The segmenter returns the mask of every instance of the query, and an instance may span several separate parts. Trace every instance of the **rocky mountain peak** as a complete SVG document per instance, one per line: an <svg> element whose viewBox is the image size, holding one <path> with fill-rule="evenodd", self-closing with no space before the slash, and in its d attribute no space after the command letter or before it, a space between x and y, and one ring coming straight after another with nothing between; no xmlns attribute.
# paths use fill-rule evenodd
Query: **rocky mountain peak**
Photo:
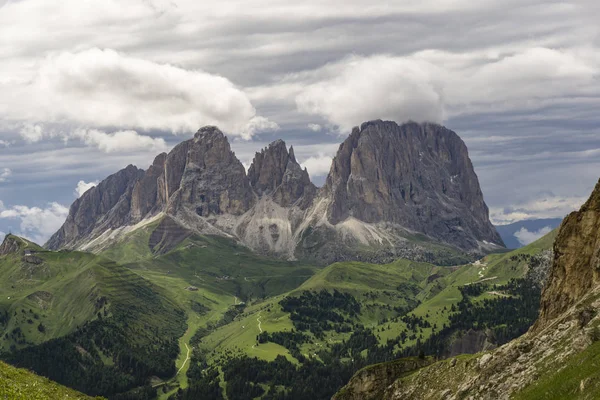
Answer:
<svg viewBox="0 0 600 400"><path fill-rule="evenodd" d="M293 146L290 146L289 153L289 159L292 163L296 163L297 164L294 151Z"/></svg>
<svg viewBox="0 0 600 400"><path fill-rule="evenodd" d="M11 234L7 234L4 239L0 247L0 256L17 253L21 249L22 242L19 238Z"/></svg>
<svg viewBox="0 0 600 400"><path fill-rule="evenodd" d="M534 329L539 330L545 327L549 322L563 313L589 293L591 289L600 286L600 180L590 197L580 210L572 213L564 220L554 243L554 257L553 266L542 295L540 315Z"/></svg>
<svg viewBox="0 0 600 400"><path fill-rule="evenodd" d="M256 153L252 163L248 171L248 177L251 185L258 195L272 195L274 200L280 205L284 207L290 206L300 201L300 207L307 207L312 201L316 192L316 187L311 183L307 171L302 169L296 160L292 147L288 150L283 140L277 140L267 147Z"/></svg>
<svg viewBox="0 0 600 400"><path fill-rule="evenodd" d="M67 219L61 228L51 237L46 246L51 249L73 246L78 240L96 232L103 232L107 230L127 225L132 222L130 213L132 195L137 182L144 177L144 171L132 165L128 165L127 167L108 177L98 185L87 191L71 205Z"/></svg>
<svg viewBox="0 0 600 400"><path fill-rule="evenodd" d="M201 128L195 133L194 138L196 141L203 140L227 140L224 134L218 127L214 126L206 126Z"/></svg>
<svg viewBox="0 0 600 400"><path fill-rule="evenodd" d="M377 120L363 123L360 128L354 128L351 134L340 146L324 188L331 200L328 210L329 223L336 224L352 217L368 223L387 221L464 248L475 248L479 240L502 245L502 241L489 221L489 213L465 145L455 132L436 124L419 124L412 122L400 125L394 122Z"/></svg>
<svg viewBox="0 0 600 400"><path fill-rule="evenodd" d="M235 155L226 136L215 126L202 127L192 138L177 145L168 153L159 154L146 171L130 166L109 177L74 202L66 222L47 244L49 248L98 248L128 232L124 227L136 225L164 213L175 223L195 232L234 237L257 251L294 258L299 257L325 262L361 257L355 250L360 246L377 248L376 261L420 253L410 241L414 232L467 251L482 252L502 242L489 222L487 209L464 144L455 133L439 125L410 123L399 125L393 122L370 121L355 129L340 147L323 190L319 191L311 182L308 172L299 165L292 147L288 148L283 140L277 140L256 153L247 174L243 165Z"/></svg>
<svg viewBox="0 0 600 400"><path fill-rule="evenodd" d="M240 215L247 211L253 204L255 200L242 163L235 156L226 137L217 127L209 126L200 129L191 141L186 142L181 148L175 148L172 152L175 156L167 158L167 169L175 168L174 175L179 179L169 184L169 210L175 214L181 207L194 212L199 216L206 217L210 215L230 214ZM169 163L171 159L173 166Z"/></svg>

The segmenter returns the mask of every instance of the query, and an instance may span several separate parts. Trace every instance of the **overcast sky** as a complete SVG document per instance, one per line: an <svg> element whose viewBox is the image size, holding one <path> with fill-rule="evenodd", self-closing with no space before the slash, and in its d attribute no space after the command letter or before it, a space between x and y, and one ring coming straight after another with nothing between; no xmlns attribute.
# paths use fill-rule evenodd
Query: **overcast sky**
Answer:
<svg viewBox="0 0 600 400"><path fill-rule="evenodd" d="M12 231L42 242L61 225L72 202L84 189L130 163L146 169L156 154L191 136L202 125L217 125L226 132L241 162L249 164L255 151L279 137L295 148L298 160L307 167L314 182L321 185L337 147L353 126L375 118L440 122L458 133L467 144L494 222L510 222L526 218L559 217L582 204L600 176L600 3L596 0L563 1L533 0L313 0L294 2L283 0L204 1L180 0L60 0L0 0L0 232Z"/></svg>

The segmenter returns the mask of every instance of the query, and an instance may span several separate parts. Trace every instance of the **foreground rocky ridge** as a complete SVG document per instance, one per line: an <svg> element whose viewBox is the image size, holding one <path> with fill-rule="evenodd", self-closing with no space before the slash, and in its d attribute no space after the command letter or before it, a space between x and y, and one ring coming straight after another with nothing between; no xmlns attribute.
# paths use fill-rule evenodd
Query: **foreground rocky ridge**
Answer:
<svg viewBox="0 0 600 400"><path fill-rule="evenodd" d="M508 399L520 395L524 391L536 389L536 385L544 385L572 363L576 362L575 370L586 371L583 361L573 361L579 355L596 348L600 337L600 283L598 279L600 246L600 181L590 199L579 211L571 214L563 223L554 245L554 260L548 281L543 292L539 319L527 334L491 352L472 356L463 356L438 362L410 373L389 375L390 366L385 364L373 366L359 373L334 398L338 400L375 398L390 399ZM575 381L575 387L567 394L568 398L596 398L600 391L592 378ZM545 392L546 398L560 398L566 394ZM385 387L373 383L386 381ZM586 370L595 371L596 367L592 366Z"/></svg>
<svg viewBox="0 0 600 400"><path fill-rule="evenodd" d="M220 235L235 238L256 251L290 259L304 258L326 263L346 259L387 260L403 257L423 259L428 250L418 243L428 242L451 246L446 251L451 253L452 249L479 254L504 245L489 220L487 209L465 145L455 133L439 125L409 123L398 126L395 122L372 121L358 128L341 144L324 187L318 190L311 182L307 171L298 164L292 147L288 150L283 141L278 140L256 154L248 173L232 151L225 135L216 127L203 127L193 138L177 145L171 152L160 154L146 172L131 165L109 177L72 204L67 221L46 245L51 249L61 248L95 250L103 248L132 230L165 215L190 232Z"/></svg>

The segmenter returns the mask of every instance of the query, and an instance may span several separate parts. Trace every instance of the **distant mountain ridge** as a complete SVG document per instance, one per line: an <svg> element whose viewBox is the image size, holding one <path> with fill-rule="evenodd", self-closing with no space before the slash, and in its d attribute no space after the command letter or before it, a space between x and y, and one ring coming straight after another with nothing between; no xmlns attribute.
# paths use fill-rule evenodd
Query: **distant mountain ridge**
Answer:
<svg viewBox="0 0 600 400"><path fill-rule="evenodd" d="M543 229L552 230L558 228L563 220L562 218L551 218L547 219L537 219L525 220L505 225L495 225L495 228L501 237L504 243L508 249L516 249L528 244L521 241L530 237L533 239L536 235L542 236L546 233Z"/></svg>
<svg viewBox="0 0 600 400"><path fill-rule="evenodd" d="M234 238L257 252L290 259L305 258L327 263L344 259L393 259L401 257L420 258L426 250L414 243L431 242L464 252L479 254L503 246L502 240L490 222L486 206L464 142L453 132L439 125L410 123L399 125L393 122L371 121L358 128L341 144L323 188L317 189L310 181L307 171L298 164L292 147L288 150L283 141L278 140L256 154L248 173L232 151L225 135L217 127L203 127L191 139L181 143L168 153L159 154L146 172L131 165L104 180L73 203L65 223L45 245L51 249L63 248L93 250L102 248L139 226L166 215L184 230L204 234L214 234Z"/></svg>

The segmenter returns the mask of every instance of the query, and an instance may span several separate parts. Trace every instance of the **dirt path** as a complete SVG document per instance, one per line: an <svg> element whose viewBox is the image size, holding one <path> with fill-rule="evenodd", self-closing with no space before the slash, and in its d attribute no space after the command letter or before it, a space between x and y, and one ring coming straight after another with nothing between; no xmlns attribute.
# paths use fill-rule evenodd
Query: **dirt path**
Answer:
<svg viewBox="0 0 600 400"><path fill-rule="evenodd" d="M185 366L187 362L190 358L189 356L190 352L190 349L186 343L184 343L185 347L186 347L187 351L186 359L184 361L182 365L177 372L175 376L177 376Z"/></svg>
<svg viewBox="0 0 600 400"><path fill-rule="evenodd" d="M257 319L256 319L258 323L258 328L261 334L263 331L261 326L261 322L260 320L261 316L261 312L260 311Z"/></svg>
<svg viewBox="0 0 600 400"><path fill-rule="evenodd" d="M504 297L512 297L504 293L497 291L489 291L486 293L499 296Z"/></svg>
<svg viewBox="0 0 600 400"><path fill-rule="evenodd" d="M496 279L499 277L497 276L492 276L494 277L485 278L478 281L465 284L465 285L469 285L476 284L491 280Z"/></svg>

